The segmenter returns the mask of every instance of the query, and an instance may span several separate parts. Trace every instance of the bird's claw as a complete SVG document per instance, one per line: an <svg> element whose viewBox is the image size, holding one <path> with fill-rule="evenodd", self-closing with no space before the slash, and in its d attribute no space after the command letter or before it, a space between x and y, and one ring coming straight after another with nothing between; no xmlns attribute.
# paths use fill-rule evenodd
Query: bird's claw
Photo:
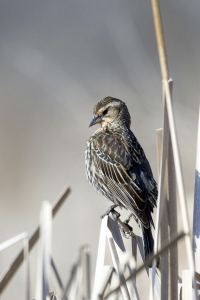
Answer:
<svg viewBox="0 0 200 300"><path fill-rule="evenodd" d="M133 229L128 223L124 222L123 224L125 225L122 227L122 233L125 238L129 238L133 236L134 236Z"/></svg>
<svg viewBox="0 0 200 300"><path fill-rule="evenodd" d="M120 216L120 214L114 209L118 206L117 205L113 205L101 216L102 220L105 216L107 216L111 213L114 219L117 220Z"/></svg>
<svg viewBox="0 0 200 300"><path fill-rule="evenodd" d="M120 213L113 209L113 211L112 209L110 213L112 214L112 218L116 221L119 219L120 215Z"/></svg>

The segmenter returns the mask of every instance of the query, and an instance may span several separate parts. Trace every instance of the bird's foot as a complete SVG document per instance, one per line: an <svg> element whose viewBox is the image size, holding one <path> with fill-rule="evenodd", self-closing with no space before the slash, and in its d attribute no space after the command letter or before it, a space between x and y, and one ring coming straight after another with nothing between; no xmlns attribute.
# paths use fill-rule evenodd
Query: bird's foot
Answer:
<svg viewBox="0 0 200 300"><path fill-rule="evenodd" d="M133 229L128 223L124 222L123 221L123 225L121 227L123 236L126 238L130 238L134 236Z"/></svg>
<svg viewBox="0 0 200 300"><path fill-rule="evenodd" d="M111 212L112 214L112 216L116 219L120 217L120 214L114 209L119 206L117 205L113 205L111 206L110 206L108 210L101 216L102 220L105 216L108 216Z"/></svg>
<svg viewBox="0 0 200 300"><path fill-rule="evenodd" d="M133 229L129 224L130 221L133 216L133 213L131 213L128 217L123 223L122 229L122 233L124 237L129 238L133 236L134 236Z"/></svg>

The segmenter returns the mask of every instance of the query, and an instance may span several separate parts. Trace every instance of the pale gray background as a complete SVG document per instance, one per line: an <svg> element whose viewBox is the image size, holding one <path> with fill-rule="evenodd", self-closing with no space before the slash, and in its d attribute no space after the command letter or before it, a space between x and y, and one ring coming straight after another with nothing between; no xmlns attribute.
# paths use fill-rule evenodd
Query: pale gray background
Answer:
<svg viewBox="0 0 200 300"><path fill-rule="evenodd" d="M93 130L88 128L94 104L102 97L110 95L123 99L128 105L132 118L132 128L145 150L156 176L156 162L155 129L162 126L162 110L160 73L149 0L139 0L134 1L124 0L41 0L0 0L0 206L0 242L25 230L31 233L39 221L39 211L42 200L54 201L63 191L68 184L72 187L72 195L54 222L53 254L65 282L68 275L68 270L78 254L78 247L84 243L89 243L92 248L94 264L98 238L100 221L99 217L108 205L86 182L84 170L84 151L86 140ZM199 99L200 73L200 4L198 0L167 0L161 0L171 74L174 80L174 98L175 114L181 149L187 197L192 199L194 178L196 139ZM17 299L24 299L24 285L23 270L21 270L3 296L2 300ZM4 270L20 247L15 247L0 256L0 270ZM32 271L36 267L32 262ZM32 256L33 263L36 252Z"/></svg>

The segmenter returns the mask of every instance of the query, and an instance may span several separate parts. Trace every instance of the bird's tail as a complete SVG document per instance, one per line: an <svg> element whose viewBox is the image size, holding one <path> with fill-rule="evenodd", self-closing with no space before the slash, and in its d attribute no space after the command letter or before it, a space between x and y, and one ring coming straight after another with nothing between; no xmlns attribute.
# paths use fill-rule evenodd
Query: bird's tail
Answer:
<svg viewBox="0 0 200 300"><path fill-rule="evenodd" d="M143 237L144 249L145 259L150 255L152 255L154 250L154 241L151 230L151 227L147 228L146 229L143 225L142 227Z"/></svg>

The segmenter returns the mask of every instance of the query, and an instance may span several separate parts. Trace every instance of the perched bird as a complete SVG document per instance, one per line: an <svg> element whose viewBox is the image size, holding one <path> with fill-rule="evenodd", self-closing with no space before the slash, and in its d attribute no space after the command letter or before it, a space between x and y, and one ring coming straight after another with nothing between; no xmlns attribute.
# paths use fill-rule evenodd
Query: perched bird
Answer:
<svg viewBox="0 0 200 300"><path fill-rule="evenodd" d="M85 156L87 178L92 185L107 198L115 204L111 208L118 206L129 210L141 224L143 235L145 257L153 253L154 242L151 230L153 224L152 215L153 209L156 205L157 193L157 185L154 179L150 165L141 146L130 128L131 120L129 112L125 103L118 99L111 97L106 97L97 103L94 109L94 116L89 126L100 124L100 128L89 138L87 145Z"/></svg>

